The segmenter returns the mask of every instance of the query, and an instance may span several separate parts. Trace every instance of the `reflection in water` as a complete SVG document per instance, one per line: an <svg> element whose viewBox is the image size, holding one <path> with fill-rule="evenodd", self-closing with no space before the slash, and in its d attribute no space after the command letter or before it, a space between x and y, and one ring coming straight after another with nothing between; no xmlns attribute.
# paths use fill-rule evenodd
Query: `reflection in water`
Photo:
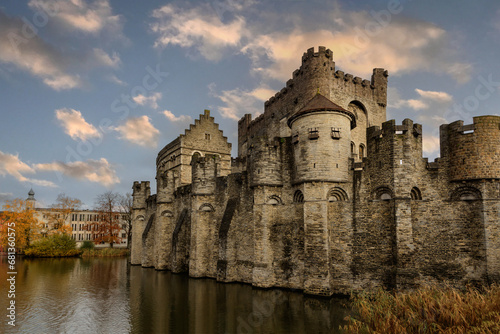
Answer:
<svg viewBox="0 0 500 334"><path fill-rule="evenodd" d="M126 270L128 265L125 259L118 260L114 259L25 259L17 258L16 265L16 328L11 328L3 319L0 328L5 329L5 333L128 333L130 328ZM6 257L0 257L0 292L4 297L8 288L6 284L6 275L7 271ZM0 310L5 310L9 301L5 298L0 298Z"/></svg>
<svg viewBox="0 0 500 334"><path fill-rule="evenodd" d="M294 292L274 289L270 290L252 289L250 285L236 284L222 284L210 279L191 279L186 276L128 265L126 259L41 259L27 260L17 259L16 296L16 328L11 328L5 319L7 303L7 265L5 257L0 257L0 305L2 320L0 332L13 333L246 333L335 333L347 313L338 300L309 298Z"/></svg>

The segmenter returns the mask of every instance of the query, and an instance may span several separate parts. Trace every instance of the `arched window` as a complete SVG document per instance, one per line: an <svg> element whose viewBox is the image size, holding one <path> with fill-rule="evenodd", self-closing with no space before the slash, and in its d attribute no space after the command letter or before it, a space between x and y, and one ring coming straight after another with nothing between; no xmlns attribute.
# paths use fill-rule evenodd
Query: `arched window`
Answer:
<svg viewBox="0 0 500 334"><path fill-rule="evenodd" d="M304 202L304 197L303 193L299 190L295 191L293 198L293 202L297 203L301 203Z"/></svg>
<svg viewBox="0 0 500 334"><path fill-rule="evenodd" d="M378 188L375 190L375 199L380 200L391 200L393 196L392 195L392 191L387 187L383 186Z"/></svg>
<svg viewBox="0 0 500 334"><path fill-rule="evenodd" d="M280 197L276 195L273 195L269 197L266 203L266 204L271 205L277 205L282 204L281 198Z"/></svg>
<svg viewBox="0 0 500 334"><path fill-rule="evenodd" d="M353 156L355 154L356 150L356 146L354 142L351 142L351 155Z"/></svg>
<svg viewBox="0 0 500 334"><path fill-rule="evenodd" d="M161 216L166 217L173 217L173 213L171 211L167 210L163 211L161 214Z"/></svg>
<svg viewBox="0 0 500 334"><path fill-rule="evenodd" d="M453 200L457 200L464 201L477 200L482 198L481 192L477 189L473 187L467 186L463 186L456 189L455 189L451 196L452 201Z"/></svg>
<svg viewBox="0 0 500 334"><path fill-rule="evenodd" d="M410 194L411 196L411 200L422 200L422 196L420 191L417 187L413 187Z"/></svg>
<svg viewBox="0 0 500 334"><path fill-rule="evenodd" d="M330 189L327 197L329 202L343 201L347 201L348 200L348 196L347 194L342 188L338 187L333 187L335 188Z"/></svg>
<svg viewBox="0 0 500 334"><path fill-rule="evenodd" d="M200 206L199 211L211 212L215 211L214 207L209 203L205 203Z"/></svg>
<svg viewBox="0 0 500 334"><path fill-rule="evenodd" d="M359 160L362 160L365 155L365 146L364 144L360 144L359 147Z"/></svg>

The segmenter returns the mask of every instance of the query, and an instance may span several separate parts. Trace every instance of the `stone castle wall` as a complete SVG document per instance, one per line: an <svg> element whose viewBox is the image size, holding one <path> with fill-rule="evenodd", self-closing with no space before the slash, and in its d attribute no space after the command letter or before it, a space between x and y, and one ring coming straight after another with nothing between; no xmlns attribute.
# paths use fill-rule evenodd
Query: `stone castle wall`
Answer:
<svg viewBox="0 0 500 334"><path fill-rule="evenodd" d="M469 283L484 284L500 281L500 174L498 169L500 156L500 117L490 116L475 117L473 124L464 126L461 121L441 126L441 157L433 163L422 157L422 126L406 118L401 124L385 120L387 72L375 68L371 82L335 71L331 51L320 48L317 53L310 50L304 55L302 65L284 89L266 103L265 113L253 121L248 114L239 121L239 157L229 161L230 148L206 111L189 131L160 151L157 162L157 195L150 196L148 182L134 183L133 235L131 263L176 272L187 272L194 277L210 277L222 282L244 282L259 287L278 287L298 289L310 294L329 295L379 287L410 289L425 283L448 282L459 287ZM326 97L356 115L356 124L365 129L350 129L349 117L335 112L316 112L299 117L288 127L288 118L305 106L317 91L330 93ZM216 151L206 142L197 148L193 128L212 138L219 134ZM203 153L183 156L183 170L165 162L176 151ZM340 139L331 135L332 128L341 128ZM319 137L309 135L309 128L317 128ZM186 181L182 173L188 173L190 180Z"/></svg>

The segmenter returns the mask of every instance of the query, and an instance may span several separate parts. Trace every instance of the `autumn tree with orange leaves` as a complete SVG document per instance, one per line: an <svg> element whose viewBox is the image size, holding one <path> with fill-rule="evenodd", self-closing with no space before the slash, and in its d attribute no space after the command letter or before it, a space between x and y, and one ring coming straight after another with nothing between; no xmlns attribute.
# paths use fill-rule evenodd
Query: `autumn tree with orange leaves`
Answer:
<svg viewBox="0 0 500 334"><path fill-rule="evenodd" d="M122 229L120 218L119 207L122 196L120 194L109 191L98 196L96 201L95 210L99 212L99 221L91 224L90 228L94 235L94 243L109 243L111 248L116 243L121 243L121 239L120 232Z"/></svg>
<svg viewBox="0 0 500 334"><path fill-rule="evenodd" d="M7 202L4 206L4 211L0 213L0 246L2 249L6 249L9 241L9 236L12 237L15 233L15 243L16 253L21 253L34 241L39 238L42 225L34 216L34 208L27 203L27 201L20 199L15 199Z"/></svg>

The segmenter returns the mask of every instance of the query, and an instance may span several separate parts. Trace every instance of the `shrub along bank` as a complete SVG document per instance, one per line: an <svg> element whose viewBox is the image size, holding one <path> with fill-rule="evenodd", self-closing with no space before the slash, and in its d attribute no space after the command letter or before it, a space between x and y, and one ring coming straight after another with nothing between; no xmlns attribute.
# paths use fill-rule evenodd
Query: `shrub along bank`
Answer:
<svg viewBox="0 0 500 334"><path fill-rule="evenodd" d="M25 250L24 255L30 257L67 257L80 256L84 252L76 248L76 242L67 234L55 234L40 239L34 242Z"/></svg>

